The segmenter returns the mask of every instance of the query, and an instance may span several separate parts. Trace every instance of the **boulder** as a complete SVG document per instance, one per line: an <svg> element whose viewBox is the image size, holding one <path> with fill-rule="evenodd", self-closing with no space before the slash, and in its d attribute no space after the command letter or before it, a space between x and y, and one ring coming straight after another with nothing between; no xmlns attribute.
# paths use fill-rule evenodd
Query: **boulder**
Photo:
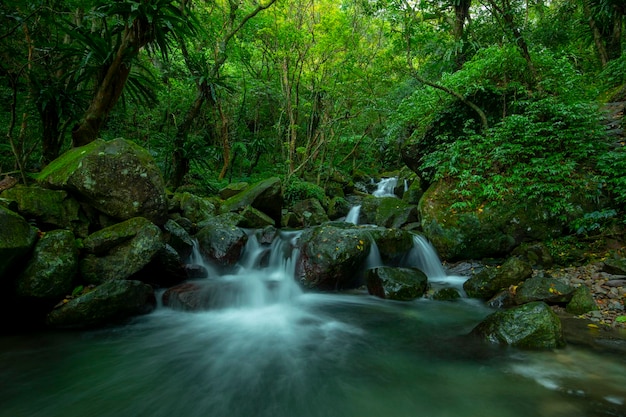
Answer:
<svg viewBox="0 0 626 417"><path fill-rule="evenodd" d="M49 313L47 317L48 326L59 328L92 328L120 321L138 315L150 313L155 307L156 303L153 289L148 285L138 281L126 280L113 280L98 286L89 292L60 305Z"/></svg>
<svg viewBox="0 0 626 417"><path fill-rule="evenodd" d="M328 215L329 219L334 220L341 218L346 216L350 210L351 205L345 198L341 197L334 197L330 199L328 210Z"/></svg>
<svg viewBox="0 0 626 417"><path fill-rule="evenodd" d="M200 223L214 217L218 211L215 205L208 199L186 192L173 194L172 205L174 206L174 210L180 211L183 217L188 219L193 223Z"/></svg>
<svg viewBox="0 0 626 417"><path fill-rule="evenodd" d="M402 196L402 200L411 205L418 205L420 200L423 196L424 192L422 188L422 182L419 177L415 176L410 183L408 187L404 192Z"/></svg>
<svg viewBox="0 0 626 417"><path fill-rule="evenodd" d="M613 258L609 258L605 260L602 270L608 274L617 275L626 275L626 259L622 258L614 257Z"/></svg>
<svg viewBox="0 0 626 417"><path fill-rule="evenodd" d="M67 191L46 189L38 186L30 186L28 187L19 185L2 192L1 197L8 200L16 202L18 210L22 215L36 220L39 227L43 230L66 229L72 230L77 237L87 237L89 224L77 200L68 195Z"/></svg>
<svg viewBox="0 0 626 417"><path fill-rule="evenodd" d="M307 199L298 201L293 205L292 210L297 217L301 226L308 227L320 225L330 220L320 202L314 198Z"/></svg>
<svg viewBox="0 0 626 417"><path fill-rule="evenodd" d="M240 193L249 187L249 184L246 182L239 182L235 183L231 183L229 184L219 191L219 195L221 199L225 200L236 195Z"/></svg>
<svg viewBox="0 0 626 417"><path fill-rule="evenodd" d="M403 301L409 301L423 296L428 286L426 275L418 269L414 268L406 268L388 267L384 266L369 269L366 273L366 280L368 291L371 294L381 298Z"/></svg>
<svg viewBox="0 0 626 417"><path fill-rule="evenodd" d="M363 199L361 207L361 222L368 224L374 224L382 227L393 228L399 228L406 224L419 221L419 219L417 207L395 197L377 197L369 196Z"/></svg>
<svg viewBox="0 0 626 417"><path fill-rule="evenodd" d="M549 304L560 303L564 304L569 302L572 298L575 288L560 280L551 277L543 276L537 276L527 279L516 288L514 298L515 304L522 304L535 301L542 301Z"/></svg>
<svg viewBox="0 0 626 417"><path fill-rule="evenodd" d="M482 270L468 279L463 285L463 287L469 297L474 298L488 299L497 294L500 290L505 289L513 285L517 285L532 276L532 267L526 262L515 257L511 257L499 267L486 267Z"/></svg>
<svg viewBox="0 0 626 417"><path fill-rule="evenodd" d="M564 347L565 343L560 320L547 304L540 302L532 302L508 310L498 311L489 316L472 330L471 333L490 343L532 349L550 349Z"/></svg>
<svg viewBox="0 0 626 417"><path fill-rule="evenodd" d="M36 243L38 235L37 229L29 224L25 219L12 211L0 206L0 245L0 278L2 278L8 270L25 256Z"/></svg>
<svg viewBox="0 0 626 417"><path fill-rule="evenodd" d="M198 242L199 248L202 255L208 261L213 262L220 266L232 266L238 261L242 253L248 238L245 232L230 221L228 216L221 215L204 224L202 229L195 236Z"/></svg>
<svg viewBox="0 0 626 417"><path fill-rule="evenodd" d="M231 211L242 211L246 206L251 206L266 214L274 220L276 224L280 224L281 220L283 199L281 189L281 181L278 177L273 177L254 184L245 190L229 198L222 203L221 212L223 213Z"/></svg>
<svg viewBox="0 0 626 417"><path fill-rule="evenodd" d="M311 289L326 290L338 290L356 288L362 283L358 273L363 267L370 250L371 240L364 231L357 228L353 225L331 224L326 224L305 230L299 238L297 245L300 250L300 255L297 261L296 276L303 287Z"/></svg>
<svg viewBox="0 0 626 417"><path fill-rule="evenodd" d="M550 268L555 263L546 245L542 243L524 243L517 247L512 253L512 255L520 257L536 268Z"/></svg>
<svg viewBox="0 0 626 417"><path fill-rule="evenodd" d="M363 231L371 237L376 243L382 261L387 265L391 265L395 266L400 265L407 254L412 250L414 245L413 234L405 230L401 229L378 227L362 227Z"/></svg>
<svg viewBox="0 0 626 417"><path fill-rule="evenodd" d="M50 163L39 175L37 179L45 187L65 190L75 195L78 200L85 202L99 211L115 219L126 220L135 217L144 217L158 225L164 224L167 219L167 202L163 180L159 170L149 152L132 142L120 138L111 141L97 140L85 146L72 149Z"/></svg>
<svg viewBox="0 0 626 417"><path fill-rule="evenodd" d="M184 260L188 259L192 253L193 249L194 243L192 238L185 228L182 227L177 221L170 219L165 223L164 228L165 232L164 237L165 242L171 246L179 255Z"/></svg>
<svg viewBox="0 0 626 417"><path fill-rule="evenodd" d="M45 233L37 243L24 271L18 277L16 283L17 296L43 300L57 300L61 298L72 290L74 281L78 271L78 250L74 235L69 230L56 230Z"/></svg>
<svg viewBox="0 0 626 417"><path fill-rule="evenodd" d="M232 307L232 302L240 292L239 286L235 281L213 280L203 280L184 283L170 288L164 292L162 299L164 306L177 310L190 311L199 311L229 307Z"/></svg>
<svg viewBox="0 0 626 417"><path fill-rule="evenodd" d="M566 306L566 311L572 314L577 315L581 315L591 311L599 310L597 305L589 288L583 285L576 289L572 295L571 299Z"/></svg>
<svg viewBox="0 0 626 417"><path fill-rule="evenodd" d="M471 208L451 208L457 202L452 191L456 186L454 182L442 180L431 185L420 200L419 209L423 233L433 243L442 260L451 261L506 256L522 242L531 240L542 241L552 237L560 236L568 225L558 215L548 212L540 205L522 205L513 194L502 197L498 204Z"/></svg>
<svg viewBox="0 0 626 417"><path fill-rule="evenodd" d="M109 280L127 279L150 263L164 246L161 230L155 225L145 218L134 218L94 233L84 240L84 246L88 254L80 261L80 269L83 279L90 284L99 284Z"/></svg>
<svg viewBox="0 0 626 417"><path fill-rule="evenodd" d="M153 258L152 261L143 268L136 274L132 275L132 279L138 280L156 287L167 288L185 281L190 278L189 271L186 267L177 251L169 245L165 244Z"/></svg>
<svg viewBox="0 0 626 417"><path fill-rule="evenodd" d="M435 291L432 297L433 300L442 301L453 301L457 299L461 298L461 295L457 289L448 287L446 288L442 288Z"/></svg>
<svg viewBox="0 0 626 417"><path fill-rule="evenodd" d="M242 227L247 228L251 228L255 229L262 228L268 226L274 226L275 224L274 220L264 213L254 208L249 206L244 209L241 213L243 220L238 224Z"/></svg>

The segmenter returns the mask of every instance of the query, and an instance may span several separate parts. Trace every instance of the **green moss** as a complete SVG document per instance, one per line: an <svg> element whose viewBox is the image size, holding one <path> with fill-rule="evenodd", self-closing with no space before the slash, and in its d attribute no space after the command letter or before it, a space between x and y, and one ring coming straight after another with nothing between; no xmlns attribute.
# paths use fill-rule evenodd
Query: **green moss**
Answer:
<svg viewBox="0 0 626 417"><path fill-rule="evenodd" d="M94 149L106 143L102 140L97 140L83 147L73 148L71 149L53 161L40 172L36 179L39 182L45 182L49 184L64 184L69 176L80 166L84 155L88 154Z"/></svg>

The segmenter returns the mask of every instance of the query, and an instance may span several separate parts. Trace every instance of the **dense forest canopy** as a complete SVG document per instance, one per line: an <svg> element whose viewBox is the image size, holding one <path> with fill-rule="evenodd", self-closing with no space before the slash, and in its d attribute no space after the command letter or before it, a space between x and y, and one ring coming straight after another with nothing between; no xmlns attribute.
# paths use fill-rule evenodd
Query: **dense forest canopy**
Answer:
<svg viewBox="0 0 626 417"><path fill-rule="evenodd" d="M1 109L0 174L12 174L28 184L30 175L67 149L101 138L126 137L151 150L171 188L192 184L209 192L228 182L277 175L294 182L301 178L322 185L333 175L372 176L407 165L428 184L443 179L455 179L456 209L474 208L514 192L527 201L540 201L556 213L568 213L570 185L585 183L591 200L610 199L613 203L589 210L598 218L623 219L626 200L626 157L622 138L609 138L600 122L605 102L626 101L625 4L622 0L120 0L25 1L17 0L0 4L0 79Z"/></svg>

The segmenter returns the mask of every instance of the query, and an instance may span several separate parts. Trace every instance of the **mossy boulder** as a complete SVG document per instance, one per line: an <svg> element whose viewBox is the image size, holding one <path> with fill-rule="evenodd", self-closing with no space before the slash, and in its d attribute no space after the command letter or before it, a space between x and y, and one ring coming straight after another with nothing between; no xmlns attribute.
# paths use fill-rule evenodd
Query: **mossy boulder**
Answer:
<svg viewBox="0 0 626 417"><path fill-rule="evenodd" d="M85 146L72 149L50 163L38 176L39 183L48 188L65 190L97 210L117 220L125 220L135 217L144 217L158 225L164 224L167 219L167 204L164 183L159 170L149 152L132 142L122 139L116 139L111 141L97 140Z"/></svg>
<svg viewBox="0 0 626 417"><path fill-rule="evenodd" d="M225 200L236 195L240 193L249 187L249 183L245 182L239 182L235 183L231 183L227 185L219 191L219 195L221 199Z"/></svg>
<svg viewBox="0 0 626 417"><path fill-rule="evenodd" d="M605 260L602 270L610 274L615 275L626 275L626 259L619 257L613 257Z"/></svg>
<svg viewBox="0 0 626 417"><path fill-rule="evenodd" d="M266 214L274 220L276 225L281 223L283 199L281 188L281 182L280 178L272 177L254 184L243 191L229 198L222 203L221 210L222 213L233 211L237 212L242 210L248 206L251 206Z"/></svg>
<svg viewBox="0 0 626 417"><path fill-rule="evenodd" d="M9 269L29 252L35 244L38 236L37 229L29 224L25 219L16 213L0 206L0 278L2 278Z"/></svg>
<svg viewBox="0 0 626 417"><path fill-rule="evenodd" d="M501 290L520 283L526 280L532 276L532 267L527 262L515 257L507 259L500 267L494 267L488 266L464 282L463 287L469 297L473 298L488 299L494 296Z"/></svg>
<svg viewBox="0 0 626 417"><path fill-rule="evenodd" d="M572 314L579 315L584 314L588 312L597 310L599 309L597 305L589 288L583 285L576 289L572 295L571 299L566 306L566 311Z"/></svg>
<svg viewBox="0 0 626 417"><path fill-rule="evenodd" d="M98 284L111 280L127 279L150 263L153 259L164 246L161 230L146 218L134 218L94 233L84 240L83 245L88 254L80 261L80 271L84 280L91 284Z"/></svg>
<svg viewBox="0 0 626 417"><path fill-rule="evenodd" d="M139 281L129 280L114 280L105 283L88 292L61 305L50 312L47 317L48 326L59 328L92 328L114 323L137 315L146 314L152 311L156 305L156 301L152 287Z"/></svg>
<svg viewBox="0 0 626 417"><path fill-rule="evenodd" d="M516 288L514 298L515 304L522 304L535 301L543 301L550 304L560 303L563 304L568 303L572 298L575 288L560 280L547 276L536 276L527 279Z"/></svg>
<svg viewBox="0 0 626 417"><path fill-rule="evenodd" d="M506 310L494 312L472 330L471 333L490 343L532 349L552 349L566 346L560 320L547 304L540 302L533 302Z"/></svg>
<svg viewBox="0 0 626 417"><path fill-rule="evenodd" d="M380 255L383 262L388 265L399 265L414 245L413 234L405 230L392 228L376 227L366 227L361 227L365 234L375 241Z"/></svg>
<svg viewBox="0 0 626 417"><path fill-rule="evenodd" d="M17 205L17 209L22 215L36 220L38 225L42 230L71 229L77 237L85 237L88 233L88 221L81 209L79 202L70 196L66 191L60 190L52 190L36 186L24 186L18 185L3 192L0 196L4 199L14 201Z"/></svg>
<svg viewBox="0 0 626 417"><path fill-rule="evenodd" d="M174 194L171 205L173 206L173 210L178 211L182 214L182 216L188 219L193 223L200 223L213 217L217 214L218 210L216 206L213 202L206 198L195 195L188 192L183 192Z"/></svg>
<svg viewBox="0 0 626 417"><path fill-rule="evenodd" d="M366 275L367 288L369 293L380 298L402 301L409 301L423 296L428 286L427 276L417 268L402 268L381 266L367 270Z"/></svg>
<svg viewBox="0 0 626 417"><path fill-rule="evenodd" d="M255 229L270 226L274 226L275 224L274 220L270 217L264 213L248 205L241 213L242 221L238 224L242 227L247 228L251 228Z"/></svg>
<svg viewBox="0 0 626 417"><path fill-rule="evenodd" d="M329 203L327 212L329 219L334 220L341 218L346 216L350 210L351 204L343 197L332 197Z"/></svg>
<svg viewBox="0 0 626 417"><path fill-rule="evenodd" d="M443 301L453 301L461 298L461 295L457 289L448 287L446 288L441 288L435 291L432 296L432 300Z"/></svg>
<svg viewBox="0 0 626 417"><path fill-rule="evenodd" d="M208 261L223 267L233 266L240 258L248 238L247 234L232 221L232 217L227 214L218 216L203 224L202 228L196 235L201 255ZM239 215L235 217L241 218Z"/></svg>
<svg viewBox="0 0 626 417"><path fill-rule="evenodd" d="M405 190L402 196L402 200L411 205L418 205L424 193L422 186L422 182L419 177L415 176L409 183L408 189Z"/></svg>
<svg viewBox="0 0 626 417"><path fill-rule="evenodd" d="M546 211L541 205L528 205L516 199L515 195L505 196L496 204L472 208L451 208L456 201L452 191L457 185L452 181L442 180L431 185L420 200L419 209L423 233L433 244L443 260L451 261L506 256L522 242L532 240L542 241L552 237L560 236L567 225L555 215Z"/></svg>
<svg viewBox="0 0 626 417"><path fill-rule="evenodd" d="M320 202L314 198L308 198L310 199L301 200L295 203L292 208L292 211L297 217L301 226L307 227L319 225L330 220Z"/></svg>
<svg viewBox="0 0 626 417"><path fill-rule="evenodd" d="M24 270L16 280L16 292L18 296L44 300L58 300L71 291L78 271L78 250L74 235L69 230L56 230L45 233L36 244L32 255L29 259Z"/></svg>
<svg viewBox="0 0 626 417"><path fill-rule="evenodd" d="M371 240L363 231L357 228L335 224L327 224L306 229L299 238L297 245L301 251L297 262L296 275L301 285L306 288L328 291L356 288L362 284L359 274L370 251Z"/></svg>
<svg viewBox="0 0 626 417"><path fill-rule="evenodd" d="M361 222L368 224L374 224L382 227L393 228L399 228L406 224L419 221L417 207L395 197L377 197L369 196L363 199L361 207Z"/></svg>
<svg viewBox="0 0 626 417"><path fill-rule="evenodd" d="M164 241L168 244L178 253L181 258L186 260L192 254L194 242L190 234L177 221L170 219L164 224Z"/></svg>

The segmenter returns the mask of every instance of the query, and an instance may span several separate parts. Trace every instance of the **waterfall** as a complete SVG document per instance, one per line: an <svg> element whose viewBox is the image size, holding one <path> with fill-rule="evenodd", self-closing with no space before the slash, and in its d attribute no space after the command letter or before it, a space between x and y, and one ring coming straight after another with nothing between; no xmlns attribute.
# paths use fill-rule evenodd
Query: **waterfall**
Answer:
<svg viewBox="0 0 626 417"><path fill-rule="evenodd" d="M408 180L406 179L404 179L404 190L405 194L407 192L409 188L408 184Z"/></svg>
<svg viewBox="0 0 626 417"><path fill-rule="evenodd" d="M398 177L387 178L383 179L378 183L377 188L372 195L379 197L396 197L394 190L397 185L398 181Z"/></svg>
<svg viewBox="0 0 626 417"><path fill-rule="evenodd" d="M249 230L247 242L240 260L230 274L221 275L217 273L210 275L218 278L206 280L204 283L218 286L215 296L217 305L234 308L249 307L261 307L273 304L288 303L301 294L301 290L294 279L296 261L299 254L298 250L294 248L294 243L301 232L279 232L271 244L262 244L254 232ZM196 241L190 261L206 267L210 270L216 270L204 261L199 251Z"/></svg>
<svg viewBox="0 0 626 417"><path fill-rule="evenodd" d="M345 219L346 222L351 223L357 225L359 220L361 205L356 205L358 206L353 206L349 211Z"/></svg>
<svg viewBox="0 0 626 417"><path fill-rule="evenodd" d="M404 263L410 266L417 267L425 273L429 279L435 281L444 279L447 277L440 260L434 248L427 239L419 235L415 234L413 236L413 247L405 256Z"/></svg>
<svg viewBox="0 0 626 417"><path fill-rule="evenodd" d="M376 267L383 266L384 264L381 257L380 252L376 243L372 237L371 242L370 250L365 265L366 269L374 268Z"/></svg>

